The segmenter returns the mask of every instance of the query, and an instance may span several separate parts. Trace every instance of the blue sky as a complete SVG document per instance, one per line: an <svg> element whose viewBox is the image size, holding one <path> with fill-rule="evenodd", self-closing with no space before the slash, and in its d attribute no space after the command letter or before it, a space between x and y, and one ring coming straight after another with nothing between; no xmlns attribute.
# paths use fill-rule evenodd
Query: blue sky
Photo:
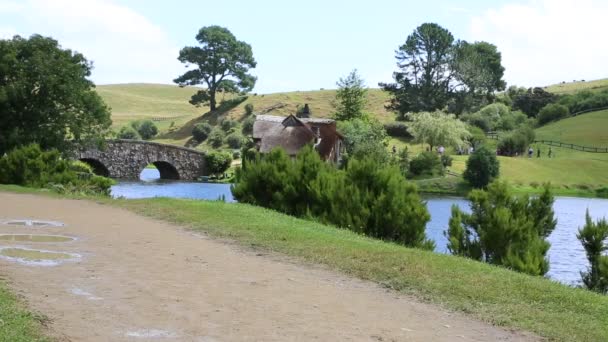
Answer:
<svg viewBox="0 0 608 342"><path fill-rule="evenodd" d="M254 92L264 93L325 88L334 88L338 78L357 68L369 86L376 87L378 82L389 81L395 68L394 51L419 24L426 22L436 22L448 29L458 38L471 41L484 40L495 44L503 54L503 64L506 69L505 79L508 83L525 86L541 85L576 79L594 79L608 77L608 46L599 42L604 20L608 15L607 1L596 0L434 1L281 1L213 1L79 0L0 0L0 37L38 33L56 38L65 47L80 51L95 63L92 79L99 84L142 82L169 83L185 69L176 59L180 47L195 44L194 36L201 26L220 25L229 28L239 39L251 43L258 67L252 71L259 78Z"/></svg>

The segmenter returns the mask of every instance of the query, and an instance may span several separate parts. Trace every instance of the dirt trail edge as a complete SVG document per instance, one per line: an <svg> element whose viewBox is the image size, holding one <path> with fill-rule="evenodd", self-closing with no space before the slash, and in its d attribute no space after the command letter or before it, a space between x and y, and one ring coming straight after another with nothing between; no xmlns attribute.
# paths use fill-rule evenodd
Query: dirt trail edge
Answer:
<svg viewBox="0 0 608 342"><path fill-rule="evenodd" d="M282 258L262 256L238 247L194 234L182 228L136 215L128 211L87 201L56 199L42 196L0 193L0 219L35 219L65 222L65 227L32 227L0 225L0 233L58 234L76 237L76 241L59 243L35 243L0 241L0 248L13 245L79 254L82 259L53 266L31 266L0 258L0 272L9 279L9 287L24 297L29 307L50 317L49 334L62 340L75 341L300 341L523 341L537 340L533 335L503 330L381 288L375 284L351 278L313 266L295 264Z"/></svg>

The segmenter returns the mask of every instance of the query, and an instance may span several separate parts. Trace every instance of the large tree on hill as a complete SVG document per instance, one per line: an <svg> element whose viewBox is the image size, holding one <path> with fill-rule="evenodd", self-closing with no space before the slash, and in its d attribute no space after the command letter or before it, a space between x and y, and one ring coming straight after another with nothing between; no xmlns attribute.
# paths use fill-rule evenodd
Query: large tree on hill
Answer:
<svg viewBox="0 0 608 342"><path fill-rule="evenodd" d="M220 91L227 92L246 92L252 90L257 78L248 73L250 68L255 68L256 64L250 45L237 39L228 29L218 26L208 26L200 29L196 37L201 46L195 47L184 47L180 52L178 59L183 63L197 67L188 71L173 81L181 86L194 85L202 85L206 87L192 96L190 103L197 106L208 103L212 111L217 108L216 93Z"/></svg>
<svg viewBox="0 0 608 342"><path fill-rule="evenodd" d="M405 43L396 52L397 65L399 70L393 73L394 83L379 83L381 87L392 95L388 108L397 112L399 119L404 119L407 112L415 112L440 110L447 107L454 112L459 113L476 105L483 104L483 99L490 97L496 90L504 90L506 84L502 79L504 72L501 62L501 55L494 45L484 42L468 43L464 41L455 42L452 34L446 29L434 23L425 23L416 28L412 34L408 36Z"/></svg>
<svg viewBox="0 0 608 342"><path fill-rule="evenodd" d="M107 132L111 124L109 109L95 91L93 82L87 79L91 74L92 64L81 54L68 50L62 49L55 39L34 35L27 39L17 36L8 40L0 40L0 156L13 148L37 142L44 149L56 148L63 151L73 143L100 136Z"/></svg>
<svg viewBox="0 0 608 342"><path fill-rule="evenodd" d="M337 83L338 87L334 104L336 111L333 117L337 120L348 120L358 118L362 118L364 113L364 109L367 99L367 91L363 79L358 74L356 68L345 78L340 78Z"/></svg>

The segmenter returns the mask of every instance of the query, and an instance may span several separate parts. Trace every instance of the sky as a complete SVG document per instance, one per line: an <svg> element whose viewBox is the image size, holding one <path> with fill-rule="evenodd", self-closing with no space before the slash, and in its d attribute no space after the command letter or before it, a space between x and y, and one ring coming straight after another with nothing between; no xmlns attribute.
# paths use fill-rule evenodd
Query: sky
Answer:
<svg viewBox="0 0 608 342"><path fill-rule="evenodd" d="M257 67L251 72L259 78L253 92L265 93L336 88L336 81L356 68L369 87L377 87L379 82L390 82L396 69L394 52L419 25L426 22L434 22L449 30L456 38L471 41L486 41L496 45L502 54L507 84L529 87L582 79L589 80L608 77L608 47L603 36L608 10L608 0L472 0L468 1L430 0L422 1L390 0L358 1L326 0L288 1L259 0L255 1L237 0L226 1L186 0L0 0L0 39L7 39L16 34L27 37L35 33L56 38L62 46L82 53L95 64L91 79L98 84L131 83L170 83L186 69L177 59L181 47L196 45L195 35L201 27L215 25L226 26L238 39L251 44Z"/></svg>

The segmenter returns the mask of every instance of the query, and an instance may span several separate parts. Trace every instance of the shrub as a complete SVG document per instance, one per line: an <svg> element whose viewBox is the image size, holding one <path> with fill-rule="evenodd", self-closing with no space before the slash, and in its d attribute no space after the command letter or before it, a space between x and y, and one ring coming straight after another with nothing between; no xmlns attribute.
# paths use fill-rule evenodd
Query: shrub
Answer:
<svg viewBox="0 0 608 342"><path fill-rule="evenodd" d="M463 176L474 188L481 188L485 187L494 179L498 177L499 173L499 162L496 157L495 153L484 146L481 146L473 152L473 153L468 159L466 163L466 168Z"/></svg>
<svg viewBox="0 0 608 342"><path fill-rule="evenodd" d="M212 128L208 123L204 122L196 124L193 128L192 133L193 138L197 141L201 142L205 141L209 135L209 134L212 130Z"/></svg>
<svg viewBox="0 0 608 342"><path fill-rule="evenodd" d="M549 265L546 256L550 246L546 239L553 230L557 224L552 207L554 199L551 193L549 185L545 185L543 193L539 197L531 198L526 195L519 197L512 196L509 186L505 183L496 181L488 186L488 190L473 190L469 195L471 214L464 213L454 204L448 230L445 234L448 239L448 249L454 254L505 267L528 274L542 276L548 271Z"/></svg>
<svg viewBox="0 0 608 342"><path fill-rule="evenodd" d="M248 116L253 114L254 108L253 104L249 103L248 103L244 106L245 112L245 114Z"/></svg>
<svg viewBox="0 0 608 342"><path fill-rule="evenodd" d="M241 151L237 150L235 151L233 151L232 156L233 160L236 160L241 158Z"/></svg>
<svg viewBox="0 0 608 342"><path fill-rule="evenodd" d="M501 155L512 156L518 154L522 154L525 152L529 145L533 143L535 138L535 133L533 129L527 126L524 126L514 131L509 134L503 135L498 144L497 147Z"/></svg>
<svg viewBox="0 0 608 342"><path fill-rule="evenodd" d="M120 139L136 140L140 140L141 138L139 134L136 130L131 127L127 126L123 126L118 133L117 136Z"/></svg>
<svg viewBox="0 0 608 342"><path fill-rule="evenodd" d="M131 123L131 127L136 130L142 139L147 140L148 140L157 135L158 131L158 129L156 125L150 120L139 120Z"/></svg>
<svg viewBox="0 0 608 342"><path fill-rule="evenodd" d="M372 118L366 119L356 119L338 122L339 131L345 136L344 142L346 153L345 159L348 160L348 158L362 159L366 157L374 157L380 163L387 163L389 159L389 154L386 148L386 143L387 135L382 124L379 121Z"/></svg>
<svg viewBox="0 0 608 342"><path fill-rule="evenodd" d="M417 156L410 161L409 168L410 174L413 176L430 176L439 175L443 174L443 166L440 158L438 154L434 152L422 152Z"/></svg>
<svg viewBox="0 0 608 342"><path fill-rule="evenodd" d="M72 161L70 164L70 170L71 170L77 173L86 174L93 174L94 172L92 167L88 164L84 162L78 160L76 161Z"/></svg>
<svg viewBox="0 0 608 342"><path fill-rule="evenodd" d="M42 151L39 146L35 144L27 145L13 150L6 155L0 158L0 183L5 184L13 184L36 188L47 187L53 187L53 184L57 184L62 185L61 188L79 192L108 194L113 181L110 179L103 177L91 175L86 177L79 177L78 172L83 171L90 175L92 171L90 167L84 166L82 162L71 162L62 158L58 150Z"/></svg>
<svg viewBox="0 0 608 342"><path fill-rule="evenodd" d="M216 128L212 130L208 138L208 140L212 147L217 148L221 147L223 143L225 134L222 130Z"/></svg>
<svg viewBox="0 0 608 342"><path fill-rule="evenodd" d="M447 167L452 166L452 163L453 159L450 155L444 154L442 154L440 160L441 158L441 162L443 166L443 167Z"/></svg>
<svg viewBox="0 0 608 342"><path fill-rule="evenodd" d="M578 231L577 237L585 249L590 266L586 272L582 272L581 275L584 285L590 290L604 294L608 293L608 256L604 255L608 248L608 223L605 218L594 223L587 210L586 217L586 223L584 227Z"/></svg>
<svg viewBox="0 0 608 342"><path fill-rule="evenodd" d="M215 175L222 174L230 167L232 160L231 154L227 152L222 152L214 151L207 153L205 159L207 168L210 173Z"/></svg>
<svg viewBox="0 0 608 342"><path fill-rule="evenodd" d="M243 167L237 170L236 182L232 189L233 194L239 202L262 206L300 217L313 217L325 223L329 223L373 237L392 241L409 246L433 249L433 243L425 238L425 226L430 217L414 186L406 181L397 167L378 163L375 159L367 158L363 160L352 159L345 170L339 170L322 161L317 152L311 147L306 147L299 152L294 161L281 149L276 149L265 155L256 154L243 160Z"/></svg>
<svg viewBox="0 0 608 342"><path fill-rule="evenodd" d="M231 134L226 137L226 142L230 148L234 149L238 149L242 147L244 141L244 137L239 133L236 132Z"/></svg>
<svg viewBox="0 0 608 342"><path fill-rule="evenodd" d="M550 122L559 120L567 117L570 115L569 110L566 106L559 104L552 103L547 105L541 109L538 115L538 124L543 125Z"/></svg>
<svg viewBox="0 0 608 342"><path fill-rule="evenodd" d="M225 119L221 121L220 125L221 129L225 132L229 132L232 128L236 127L238 124L236 121L228 119Z"/></svg>
<svg viewBox="0 0 608 342"><path fill-rule="evenodd" d="M398 137L409 138L413 137L408 132L406 124L402 122L393 122L385 124L384 123L384 128L386 132L386 134L392 137Z"/></svg>
<svg viewBox="0 0 608 342"><path fill-rule="evenodd" d="M247 117L249 118L245 119L242 123L241 131L243 135L251 135L253 132L253 127L255 120L255 118L253 117Z"/></svg>

